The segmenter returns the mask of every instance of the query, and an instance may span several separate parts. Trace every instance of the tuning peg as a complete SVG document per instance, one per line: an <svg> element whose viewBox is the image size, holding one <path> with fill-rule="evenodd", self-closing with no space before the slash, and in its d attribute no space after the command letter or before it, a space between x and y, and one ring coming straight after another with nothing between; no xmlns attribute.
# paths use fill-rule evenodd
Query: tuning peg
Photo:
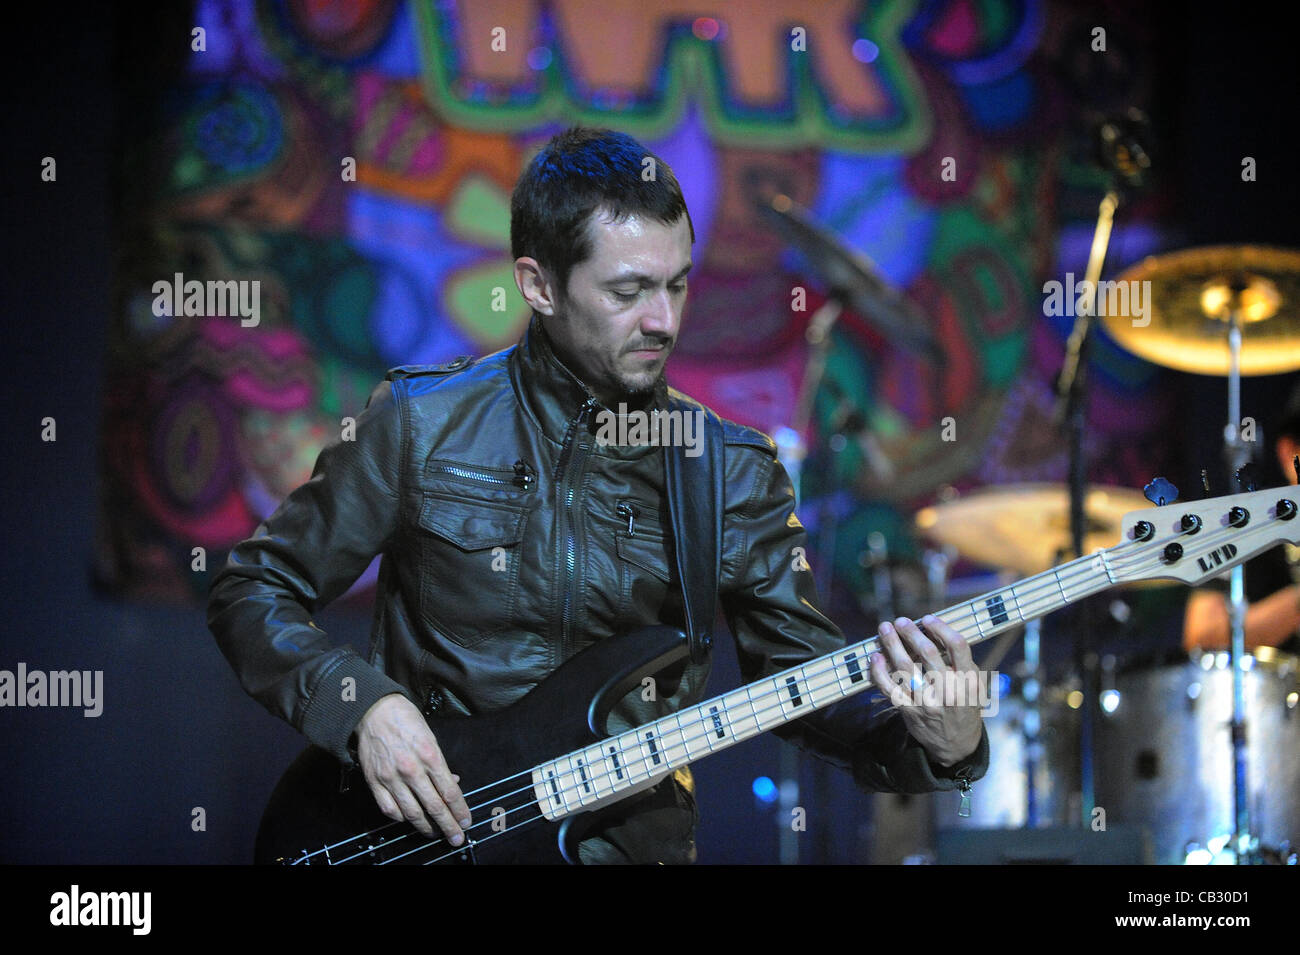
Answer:
<svg viewBox="0 0 1300 955"><path fill-rule="evenodd" d="M1253 464L1247 463L1236 470L1235 475L1240 489L1245 491L1254 492L1257 488Z"/></svg>
<svg viewBox="0 0 1300 955"><path fill-rule="evenodd" d="M1178 489L1171 483L1163 477L1157 477L1144 487L1144 494L1147 499L1158 506L1162 506L1175 502L1178 498Z"/></svg>

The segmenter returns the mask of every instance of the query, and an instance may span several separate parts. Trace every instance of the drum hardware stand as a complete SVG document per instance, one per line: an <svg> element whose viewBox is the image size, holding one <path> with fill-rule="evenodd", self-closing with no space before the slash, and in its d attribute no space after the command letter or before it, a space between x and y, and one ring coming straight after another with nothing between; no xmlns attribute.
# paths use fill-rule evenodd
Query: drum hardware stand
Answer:
<svg viewBox="0 0 1300 955"><path fill-rule="evenodd" d="M860 564L865 560L871 579L879 620L893 620L896 614L893 583L888 562L888 553L885 535L878 531L873 531L867 536L869 551L860 556Z"/></svg>
<svg viewBox="0 0 1300 955"><path fill-rule="evenodd" d="M1041 751L1039 736L1041 725L1039 702L1041 683L1039 648L1041 629L1041 618L1035 618L1024 623L1023 635L1014 628L1001 635L984 661L984 668L989 671L997 670L1015 642L1023 638L1023 660L1016 669L1021 678L1020 695L1026 705L1020 731L1024 741L1023 762L1025 777L1026 814L1022 828L1036 828L1038 824L1036 774Z"/></svg>
<svg viewBox="0 0 1300 955"><path fill-rule="evenodd" d="M1038 767L1042 754L1042 745L1040 739L1041 722L1040 703L1041 673L1040 648L1041 618L1034 618L1026 623L1024 638L1024 663L1026 675L1023 687L1023 695L1026 707L1023 729L1025 744L1026 802L1026 815L1024 828L1036 828L1040 825L1036 779Z"/></svg>
<svg viewBox="0 0 1300 955"><path fill-rule="evenodd" d="M1087 355L1098 287L1119 197L1118 187L1112 187L1101 201L1085 277L1085 297L1068 340L1066 356L1057 384L1058 404L1057 420L1067 428L1069 460L1070 529L1074 555L1083 556L1085 527L1084 502L1086 471L1082 445L1086 422L1085 380ZM1097 718L1099 683L1096 671L1096 655L1086 648L1092 635L1090 603L1086 600L1081 608L1083 624L1076 639L1076 665L1082 675L1084 702L1081 708L1080 738L1081 825L1088 826L1095 802L1093 775L1093 736Z"/></svg>
<svg viewBox="0 0 1300 955"><path fill-rule="evenodd" d="M831 330L842 313L847 295L840 288L832 288L828 298L811 317L805 335L809 347L804 376L798 396L791 426L777 429L778 456L788 471L795 490L797 508L800 502L801 472L807 455L807 448L803 438L811 422L815 397L821 386L831 343ZM837 520L834 510L836 503L832 494L823 496L819 504L817 535L817 553L821 555L814 573L819 596L824 606L830 606ZM779 761L782 794L793 793L791 805L798 800L800 768L802 761L795 747L782 746ZM779 852L781 864L799 864L799 846L789 826L783 826ZM852 422L847 422L836 434L861 435L862 427L854 428ZM819 797L825 797L826 781L817 775L813 783Z"/></svg>
<svg viewBox="0 0 1300 955"><path fill-rule="evenodd" d="M1039 800L1036 776L1043 752L1040 736L1042 723L1040 701L1043 678L1040 652L1041 634L1041 617L1025 621L1023 635L1023 659L1017 669L1022 679L1020 694L1025 706L1020 732L1024 741L1023 762L1025 777L1025 818L1022 828L1034 829L1040 825L1038 804ZM996 670L1014 643L1021 636L1011 629L998 640L992 652L985 660L985 669Z"/></svg>
<svg viewBox="0 0 1300 955"><path fill-rule="evenodd" d="M812 417L813 402L823 376L830 343L830 331L844 306L834 294L813 314L805 333L809 348L804 378L797 400L792 425L776 429L774 437L778 450L778 458L787 471L793 486L797 509L801 502L801 471L808 452L803 436ZM833 538L835 522L830 512L830 505L824 499L819 517L818 551L821 556L815 573L820 599L829 606L834 542ZM781 746L778 754L779 788L783 818L788 818L790 808L799 802L800 755L793 746ZM797 865L800 861L797 834L787 825L781 825L779 843L779 862L784 865Z"/></svg>
<svg viewBox="0 0 1300 955"><path fill-rule="evenodd" d="M923 553L923 560L931 605L936 608L944 606L947 600L948 578L950 567L955 555L950 554L944 550L938 550L926 548Z"/></svg>
<svg viewBox="0 0 1300 955"><path fill-rule="evenodd" d="M932 352L936 343L912 317L918 313L860 256L853 255L836 236L815 224L804 209L785 196L762 191L754 197L758 209L790 243L809 255L814 268L821 267L830 294L812 316L804 333L809 346L804 373L791 425L775 430L779 458L789 473L795 491L797 508L801 500L801 473L807 454L806 434L813 415L815 398L823 383L832 329L847 304L880 324L883 319L886 330ZM834 495L826 495L819 504L817 546L820 557L814 576L823 605L830 606L837 521ZM835 435L858 440L869 466L878 468L880 457L865 439L866 424L854 410L841 417ZM782 747L780 757L781 793L797 793L800 759L794 747ZM780 856L783 865L799 862L799 848L788 825L782 829Z"/></svg>
<svg viewBox="0 0 1300 955"><path fill-rule="evenodd" d="M1243 664L1246 656L1244 628L1246 609L1243 566L1239 564L1231 570L1229 593L1230 635L1229 659L1232 675L1232 697L1231 742L1233 754L1233 800L1234 810L1233 843L1234 861L1238 864L1251 864L1257 861L1257 845L1251 834L1250 811L1248 801L1247 729L1245 711ZM1237 279L1231 287L1232 296L1228 305L1228 344L1230 356L1228 383L1228 421L1224 429L1224 451L1229 469L1235 476L1241 490L1256 490L1248 470L1250 447L1241 437L1240 358L1242 343L1240 297L1246 286Z"/></svg>

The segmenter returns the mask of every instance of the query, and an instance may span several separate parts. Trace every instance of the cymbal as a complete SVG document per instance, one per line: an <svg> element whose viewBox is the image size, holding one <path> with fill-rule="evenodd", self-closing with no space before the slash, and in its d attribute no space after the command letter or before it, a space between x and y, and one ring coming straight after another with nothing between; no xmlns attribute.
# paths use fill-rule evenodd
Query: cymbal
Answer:
<svg viewBox="0 0 1300 955"><path fill-rule="evenodd" d="M980 489L947 502L922 509L915 517L916 528L940 545L953 547L961 556L976 563L1011 570L1025 577L1045 571L1072 555L1068 486L1056 483L1027 483ZM1118 543L1122 534L1121 520L1126 513L1151 506L1141 492L1122 487L1092 486L1085 490L1085 554Z"/></svg>
<svg viewBox="0 0 1300 955"><path fill-rule="evenodd" d="M754 199L759 211L788 244L802 252L809 267L829 290L830 296L851 308L872 324L890 340L941 363L945 360L942 348L930 330L931 322L921 309L889 281L869 258L851 247L841 238L815 220L807 209L782 193Z"/></svg>
<svg viewBox="0 0 1300 955"><path fill-rule="evenodd" d="M1242 334L1240 373L1244 376L1269 375L1300 369L1300 251L1261 246L1224 246L1190 249L1146 258L1113 281L1117 296L1098 295L1096 312L1113 338L1127 350L1153 363L1182 371L1219 376L1229 375L1229 312L1236 309Z"/></svg>

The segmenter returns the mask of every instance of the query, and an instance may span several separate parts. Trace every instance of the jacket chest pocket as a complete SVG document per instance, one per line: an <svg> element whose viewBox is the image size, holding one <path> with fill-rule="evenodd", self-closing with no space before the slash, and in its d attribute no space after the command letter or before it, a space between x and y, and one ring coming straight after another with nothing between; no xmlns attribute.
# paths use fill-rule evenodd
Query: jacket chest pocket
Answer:
<svg viewBox="0 0 1300 955"><path fill-rule="evenodd" d="M671 601L676 589L670 585L674 576L672 548L658 511L636 501L621 500L615 510L622 524L614 537L620 581L619 629L629 629L662 621L667 603Z"/></svg>
<svg viewBox="0 0 1300 955"><path fill-rule="evenodd" d="M420 590L420 615L434 627L463 646L473 646L513 626L519 595L522 542L529 512L523 504L473 500L425 492L418 519Z"/></svg>

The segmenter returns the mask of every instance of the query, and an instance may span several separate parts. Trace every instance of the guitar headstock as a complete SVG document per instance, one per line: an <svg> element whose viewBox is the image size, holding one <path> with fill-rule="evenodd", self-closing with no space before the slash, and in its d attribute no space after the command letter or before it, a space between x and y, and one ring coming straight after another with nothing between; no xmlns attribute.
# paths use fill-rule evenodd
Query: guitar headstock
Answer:
<svg viewBox="0 0 1300 955"><path fill-rule="evenodd" d="M1300 488L1289 487L1249 492L1198 501L1181 502L1130 512L1123 519L1123 539L1120 545L1107 551L1111 569L1118 582L1164 579L1176 579L1192 585L1199 584L1283 541L1300 545Z"/></svg>

